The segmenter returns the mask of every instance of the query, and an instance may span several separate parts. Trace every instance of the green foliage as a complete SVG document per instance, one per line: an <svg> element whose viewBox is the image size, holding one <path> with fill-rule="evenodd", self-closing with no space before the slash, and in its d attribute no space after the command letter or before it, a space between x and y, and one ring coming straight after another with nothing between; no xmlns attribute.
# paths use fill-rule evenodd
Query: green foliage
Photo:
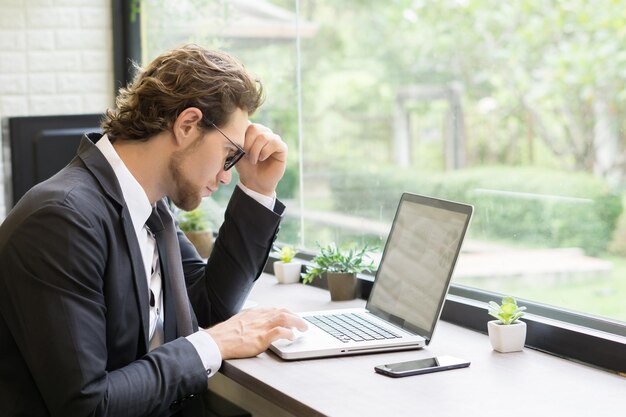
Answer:
<svg viewBox="0 0 626 417"><path fill-rule="evenodd" d="M303 149L299 149L295 56L292 42L271 40L240 41L219 33L238 17L236 5L206 0L185 0L182 7L168 8L164 0L144 2L146 9L148 58L179 42L185 32L172 34L173 22L187 22L189 40L234 52L264 83L268 100L252 119L271 126L290 146L290 158L303 151L306 180L320 170L331 175L336 211L390 221L400 192L405 190L470 202L477 207L470 233L485 238L552 247L579 246L591 254L602 253L611 239L622 204L609 192L604 181L590 179L597 155L595 141L605 125L616 151L612 162L618 162L626 140L626 63L623 1L601 0L536 1L503 2L496 0L401 0L375 2L363 0L299 1L301 23L316 25L316 32L301 37L301 68ZM393 160L394 107L404 86L446 87L452 82L461 82L465 133L465 150L467 167L491 164L515 164L510 170L472 169L457 173L436 175L413 170L377 169ZM432 128L446 123L448 103L444 100L406 102L411 109L413 164L439 171L443 166L443 131ZM299 226L289 227L293 241L342 241L342 230L305 224L314 233L301 235ZM279 187L278 198L291 198L299 177L293 159ZM590 202L544 199L488 193L492 190L579 197ZM333 172L329 165L358 161L357 174L344 180L342 171ZM213 199L225 203L236 181L220 189ZM294 12L294 1L272 0L274 4ZM523 165L551 167L530 175ZM207 31L192 33L196 21ZM621 164L611 164L623 175ZM570 174L575 169L589 174Z"/></svg>
<svg viewBox="0 0 626 417"><path fill-rule="evenodd" d="M491 300L488 305L488 314L499 320L500 324L508 325L516 322L519 318L523 316L526 306L517 306L517 301L512 296L507 296L502 298L502 304L498 304Z"/></svg>
<svg viewBox="0 0 626 417"><path fill-rule="evenodd" d="M299 0L301 29L311 22L319 28L313 35L300 34L301 58L302 115L298 115L294 39L239 39L219 32L237 25L237 2L217 2L213 0L181 0L174 8L165 0L142 2L147 11L144 61L185 40L234 52L263 82L267 96L266 103L252 118L273 128L290 146L290 166L303 151L306 200L304 211L323 199L324 209L390 223L401 191L410 191L473 203L477 207L469 234L489 240L544 247L580 246L590 254L602 253L613 232L623 204L608 191L605 181L591 179L591 172L614 172L624 188L624 165L621 160L626 142L626 36L623 0L525 0L509 2L498 0L404 0L382 1L360 0ZM393 162L394 106L404 86L442 87L453 82L462 83L465 166L471 168L457 173L437 174L396 168L384 169ZM445 100L410 102L412 165L441 172L448 114ZM357 230L305 220L303 225L287 217L281 230L281 240L312 244L316 241L358 241ZM225 205L236 183L235 177L230 185L222 187L213 199ZM613 157L603 168L597 161L607 137ZM353 171L332 170L332 165L352 162L360 164ZM289 179L279 185L278 198L290 198ZM270 0L274 4L294 12L293 0ZM321 173L333 179L308 185L308 179ZM510 168L475 170L477 166L509 164ZM538 198L540 194L581 198L577 200ZM297 138L299 117L302 121L303 142ZM333 199L326 195L326 183L332 185ZM595 292L580 290L586 300ZM524 165L549 169L520 168Z"/></svg>
<svg viewBox="0 0 626 417"><path fill-rule="evenodd" d="M611 193L605 181L587 174L535 168L505 167L494 167L457 171L440 174L433 174L407 170L376 168L360 168L355 166L337 172L331 184L335 209L356 215L390 222L393 217L401 191L406 191L474 204L475 210L470 231L472 236L543 247L580 247L593 256L603 252L611 240L619 217L623 209L621 198Z"/></svg>
<svg viewBox="0 0 626 417"><path fill-rule="evenodd" d="M290 199L295 197L297 190L299 186L299 169L297 164L288 164L284 174L277 186L276 191L277 198L282 199Z"/></svg>
<svg viewBox="0 0 626 417"><path fill-rule="evenodd" d="M206 215L204 211L200 207L188 212L180 211L178 218L179 218L179 226L181 230L185 232L192 231L196 232L201 231L205 231L209 229L209 224L206 220Z"/></svg>
<svg viewBox="0 0 626 417"><path fill-rule="evenodd" d="M623 51L626 35L623 26L624 2L612 0L524 1L509 2L496 0L406 0L371 2L360 0L332 1L300 0L301 19L317 24L319 29L314 36L302 38L302 87L304 96L303 109L304 153L309 163L324 163L331 148L334 159L349 158L389 161L392 156L390 143L395 123L393 113L397 95L406 86L444 87L458 81L463 87L463 111L467 137L465 151L469 165L500 164L524 164L592 171L597 165L597 138L608 137L617 150L611 162L618 163L624 144L626 117L626 55ZM416 126L435 125L446 112L418 109L411 111ZM275 120L293 119L293 107L278 99L274 105L285 115ZM270 91L287 98L292 85L283 82ZM411 146L415 149L423 145L426 133L414 131ZM292 2L276 0L282 7L293 8ZM432 108L437 100L423 102L425 108ZM610 126L605 135L600 126Z"/></svg>
<svg viewBox="0 0 626 417"><path fill-rule="evenodd" d="M276 247L274 247L274 253L277 258L281 261L285 263L290 263L297 253L297 252L293 246L285 245L280 248Z"/></svg>
<svg viewBox="0 0 626 417"><path fill-rule="evenodd" d="M308 266L307 271L303 276L303 283L309 283L315 278L320 277L326 272L341 272L348 273L371 272L373 269L373 263L365 264L363 259L368 257L366 253L368 247L364 247L360 250L350 249L346 251L342 251L334 244L330 244L326 246L322 246L318 245L321 253L312 260L313 267Z"/></svg>

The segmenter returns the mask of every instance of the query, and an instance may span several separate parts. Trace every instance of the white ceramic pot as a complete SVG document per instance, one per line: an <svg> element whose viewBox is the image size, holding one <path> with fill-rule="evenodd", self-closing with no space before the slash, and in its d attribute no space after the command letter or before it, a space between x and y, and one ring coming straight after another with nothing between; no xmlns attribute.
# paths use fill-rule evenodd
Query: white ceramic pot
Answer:
<svg viewBox="0 0 626 417"><path fill-rule="evenodd" d="M504 353L520 351L523 349L526 337L526 323L519 320L512 324L507 325L499 324L499 320L493 320L488 322L488 332L490 341L493 349L499 352Z"/></svg>
<svg viewBox="0 0 626 417"><path fill-rule="evenodd" d="M274 275L276 276L278 283L283 284L287 284L296 283L300 281L300 277L302 265L298 262L293 262L285 263L281 261L275 261L273 265L274 267Z"/></svg>

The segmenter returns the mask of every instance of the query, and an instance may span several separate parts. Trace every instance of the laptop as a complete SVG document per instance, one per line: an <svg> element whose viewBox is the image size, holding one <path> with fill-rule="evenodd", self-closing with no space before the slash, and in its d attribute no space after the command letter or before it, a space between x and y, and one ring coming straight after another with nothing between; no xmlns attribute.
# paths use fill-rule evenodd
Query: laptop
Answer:
<svg viewBox="0 0 626 417"><path fill-rule="evenodd" d="M365 308L329 310L299 313L309 324L309 330L301 334L293 341L282 339L272 343L269 348L283 359L291 360L412 349L427 346L431 340L442 309L454 269L473 211L470 205L419 195L403 193L397 209L370 295Z"/></svg>

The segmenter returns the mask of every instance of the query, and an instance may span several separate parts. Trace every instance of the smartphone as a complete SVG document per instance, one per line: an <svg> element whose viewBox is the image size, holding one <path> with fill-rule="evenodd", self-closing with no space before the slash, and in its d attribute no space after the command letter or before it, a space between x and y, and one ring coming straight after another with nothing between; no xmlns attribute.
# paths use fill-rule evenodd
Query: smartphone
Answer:
<svg viewBox="0 0 626 417"><path fill-rule="evenodd" d="M401 377L435 372L466 367L470 366L470 362L466 360L451 356L439 356L409 361L382 365L377 366L373 369L378 373L393 377Z"/></svg>

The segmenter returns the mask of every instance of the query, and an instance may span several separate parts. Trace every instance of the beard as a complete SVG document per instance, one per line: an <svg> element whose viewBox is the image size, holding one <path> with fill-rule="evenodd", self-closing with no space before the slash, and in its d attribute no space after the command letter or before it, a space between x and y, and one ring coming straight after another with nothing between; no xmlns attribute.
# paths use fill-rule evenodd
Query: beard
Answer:
<svg viewBox="0 0 626 417"><path fill-rule="evenodd" d="M201 193L202 187L199 187L193 183L184 175L182 167L184 160L189 153L190 149L187 149L174 153L171 158L168 167L175 186L174 194L169 196L175 205L185 211L190 211L198 207L202 201L202 197Z"/></svg>

